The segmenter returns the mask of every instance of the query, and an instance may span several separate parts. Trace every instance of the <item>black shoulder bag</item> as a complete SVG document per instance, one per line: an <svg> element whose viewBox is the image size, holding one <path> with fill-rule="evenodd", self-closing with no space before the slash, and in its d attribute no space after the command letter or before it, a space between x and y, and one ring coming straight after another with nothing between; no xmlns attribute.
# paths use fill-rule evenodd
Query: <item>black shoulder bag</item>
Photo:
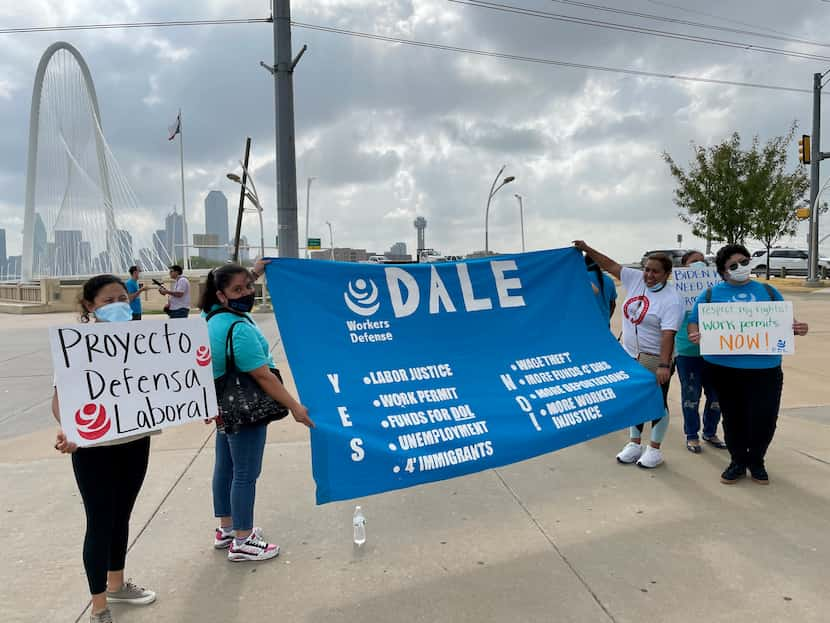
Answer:
<svg viewBox="0 0 830 623"><path fill-rule="evenodd" d="M243 372L236 367L233 343L233 332L236 324L253 321L240 314L234 314L239 315L244 319L233 322L229 328L225 346L226 362L226 373L214 380L217 399L222 424L227 434L234 434L245 426L263 424L282 419L288 415L289 410L280 403L269 396L249 373ZM230 310L220 309L208 314L207 320L221 312L235 313ZM282 385L282 378L277 368L270 368L272 372Z"/></svg>

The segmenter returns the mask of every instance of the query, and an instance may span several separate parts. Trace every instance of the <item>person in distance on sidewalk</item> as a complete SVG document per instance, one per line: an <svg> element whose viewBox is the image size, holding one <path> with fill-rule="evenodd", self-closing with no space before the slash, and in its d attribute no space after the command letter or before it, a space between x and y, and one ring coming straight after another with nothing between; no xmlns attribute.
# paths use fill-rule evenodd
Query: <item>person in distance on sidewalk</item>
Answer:
<svg viewBox="0 0 830 623"><path fill-rule="evenodd" d="M655 468L663 463L661 444L668 428L669 416L667 400L670 379L673 371L674 337L683 320L683 303L673 287L668 287L667 282L672 270L672 260L663 254L652 254L648 259L643 271L625 267L587 245L584 241L575 241L574 245L598 264L601 269L621 280L626 290L626 300L622 307L623 346L628 353L654 374L662 392L664 411L662 417L652 420L651 437L648 447L642 445L643 423L629 429L630 440L617 456L617 461L624 464L636 463L641 468Z"/></svg>
<svg viewBox="0 0 830 623"><path fill-rule="evenodd" d="M135 605L148 605L157 599L155 593L123 579L128 542L130 515L144 480L149 461L150 439L148 434L118 439L92 447L79 448L68 440L63 430L59 430L54 448L62 453L71 454L73 470L86 513L86 531L83 548L83 560L92 600L90 623L113 623L113 618L107 603L123 603ZM89 322L91 314L97 322L118 322L132 320L132 315L127 288L118 276L100 275L89 279L83 286L81 298L81 322ZM60 425L59 395L55 388L52 401L52 413Z"/></svg>
<svg viewBox="0 0 830 623"><path fill-rule="evenodd" d="M753 481L766 485L770 481L765 465L765 456L775 432L783 383L782 356L771 355L704 355L704 377L714 386L719 398L726 443L732 460L721 476L723 484L733 484L745 476L748 468ZM724 281L702 293L697 300L688 321L688 336L691 343L700 344L698 307L702 303L751 302L758 301L783 300L782 295L773 286L750 279L750 253L743 245L731 244L719 249L716 258L716 267ZM804 336L808 331L808 324L795 321L792 327L794 335Z"/></svg>
<svg viewBox="0 0 830 623"><path fill-rule="evenodd" d="M704 362L700 355L700 345L691 343L688 338L687 328L690 311L685 314L684 321L675 338L676 364L681 385L681 399L687 450L698 455L702 450L698 434L701 427L701 416L699 410L701 395L705 391L706 399L703 414L703 440L715 448L726 449L726 444L717 437L717 428L721 417L720 408L715 390L708 378L704 383L703 374ZM689 251L682 257L682 265L687 268L708 268L703 254L698 251Z"/></svg>

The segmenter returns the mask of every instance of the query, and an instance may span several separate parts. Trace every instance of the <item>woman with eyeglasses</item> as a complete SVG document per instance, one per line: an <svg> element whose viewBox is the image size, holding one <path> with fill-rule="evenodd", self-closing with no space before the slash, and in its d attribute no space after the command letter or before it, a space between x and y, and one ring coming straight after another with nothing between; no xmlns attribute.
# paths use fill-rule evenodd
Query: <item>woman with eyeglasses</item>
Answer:
<svg viewBox="0 0 830 623"><path fill-rule="evenodd" d="M667 285L673 267L671 259L666 254L656 253L649 255L643 271L623 266L589 246L583 241L574 241L575 247L582 251L602 269L622 281L627 297L622 307L622 345L628 353L654 374L663 394L663 414L651 422L650 444L642 445L643 422L629 429L629 441L616 456L618 462L624 464L636 464L643 468L656 468L664 462L661 446L668 428L669 416L667 397L673 366L674 339L684 317L684 305L674 288Z"/></svg>
<svg viewBox="0 0 830 623"><path fill-rule="evenodd" d="M704 355L704 377L714 385L720 403L725 439L732 460L721 476L721 483L732 484L745 477L748 468L753 481L765 485L770 482L765 466L765 455L775 433L783 382L781 355ZM691 312L688 325L688 336L691 343L700 344L698 307L702 303L780 301L784 298L774 287L751 279L750 254L744 245L730 244L719 250L716 257L716 268L724 281L703 292L698 298ZM794 335L807 335L808 324L795 321L792 328Z"/></svg>

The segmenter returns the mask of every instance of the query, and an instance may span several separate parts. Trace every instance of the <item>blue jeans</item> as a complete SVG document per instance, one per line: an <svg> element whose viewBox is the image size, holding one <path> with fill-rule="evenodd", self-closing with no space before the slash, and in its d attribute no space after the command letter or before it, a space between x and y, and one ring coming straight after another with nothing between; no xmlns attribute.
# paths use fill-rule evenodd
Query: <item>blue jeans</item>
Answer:
<svg viewBox="0 0 830 623"><path fill-rule="evenodd" d="M215 449L215 464L212 484L214 511L215 517L232 517L234 529L244 531L253 529L253 514L255 498L256 481L261 471L267 429L266 425L244 426L236 433L230 435L217 431Z"/></svg>
<svg viewBox="0 0 830 623"><path fill-rule="evenodd" d="M701 425L701 420L699 409L702 390L706 393L706 398L703 415L703 438L710 438L716 435L721 413L719 402L714 388L703 376L704 361L702 357L694 356L677 356L676 363L681 385L682 408L684 419L684 430L687 440L697 440Z"/></svg>

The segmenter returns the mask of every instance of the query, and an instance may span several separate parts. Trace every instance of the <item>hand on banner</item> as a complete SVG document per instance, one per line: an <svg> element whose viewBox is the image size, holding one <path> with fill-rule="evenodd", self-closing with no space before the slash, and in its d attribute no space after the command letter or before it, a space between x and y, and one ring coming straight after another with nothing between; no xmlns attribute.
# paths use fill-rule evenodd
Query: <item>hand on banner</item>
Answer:
<svg viewBox="0 0 830 623"><path fill-rule="evenodd" d="M255 262L253 267L251 271L255 279L257 279L265 274L265 268L271 261L270 259L258 258Z"/></svg>
<svg viewBox="0 0 830 623"><path fill-rule="evenodd" d="M303 405L298 403L297 407L291 408L292 415L296 422L303 424L309 428L314 428L315 425L308 415L308 409Z"/></svg>
<svg viewBox="0 0 830 623"><path fill-rule="evenodd" d="M581 240L574 240L573 243L574 247L581 251L586 252L589 248L589 247L585 241Z"/></svg>
<svg viewBox="0 0 830 623"><path fill-rule="evenodd" d="M794 321L793 326L793 334L799 336L803 336L807 335L808 331L808 324L803 322Z"/></svg>
<svg viewBox="0 0 830 623"><path fill-rule="evenodd" d="M66 453L70 454L75 452L78 448L76 444L67 440L65 433L61 430L59 430L56 436L56 442L54 448L62 453Z"/></svg>

